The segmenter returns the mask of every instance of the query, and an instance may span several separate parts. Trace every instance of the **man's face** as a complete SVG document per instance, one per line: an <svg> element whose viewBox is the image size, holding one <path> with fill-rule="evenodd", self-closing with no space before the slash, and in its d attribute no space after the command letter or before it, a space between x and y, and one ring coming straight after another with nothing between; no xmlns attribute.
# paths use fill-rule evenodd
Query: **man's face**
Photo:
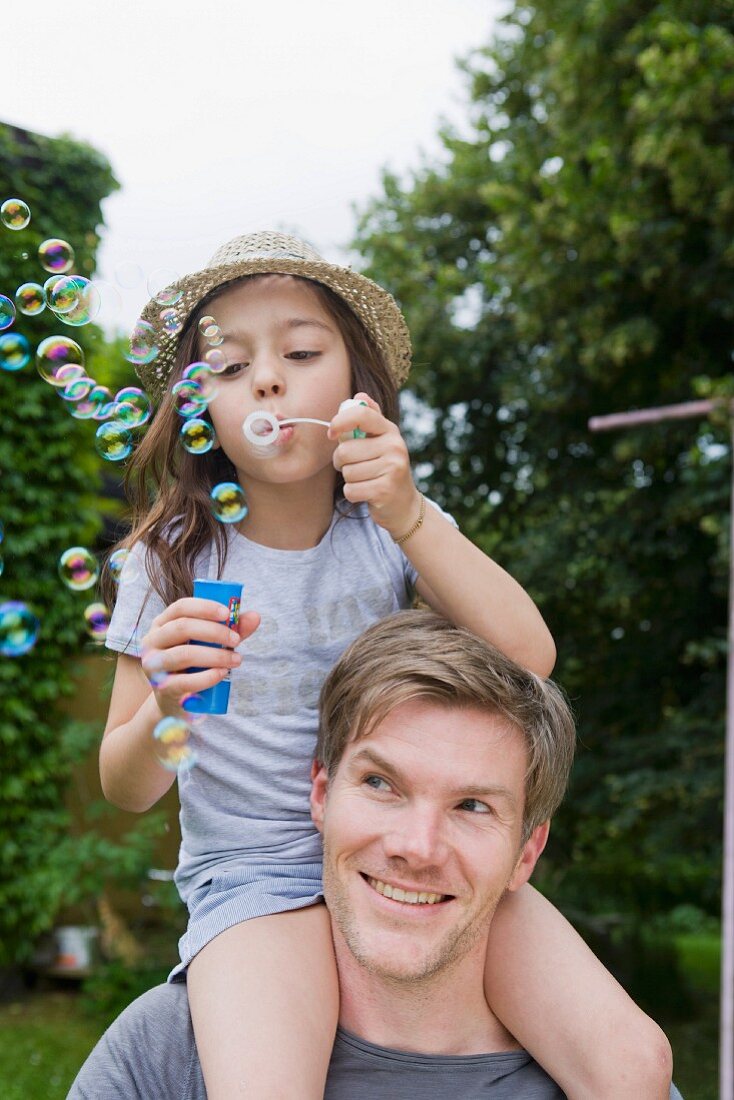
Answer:
<svg viewBox="0 0 734 1100"><path fill-rule="evenodd" d="M323 769L315 770L311 812L324 840L324 888L338 949L340 936L358 963L377 976L411 983L430 978L466 957L474 947L483 952L491 916L504 890L517 888L528 878L547 836L547 825L539 827L521 849L526 753L521 732L502 718L473 708L450 708L421 698L397 706L370 735L348 745L330 783Z"/></svg>

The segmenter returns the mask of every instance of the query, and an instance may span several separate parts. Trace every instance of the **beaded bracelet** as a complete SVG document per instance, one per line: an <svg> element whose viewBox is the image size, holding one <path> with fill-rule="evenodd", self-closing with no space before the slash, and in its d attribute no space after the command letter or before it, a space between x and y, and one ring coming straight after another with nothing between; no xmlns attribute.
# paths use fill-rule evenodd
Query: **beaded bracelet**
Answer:
<svg viewBox="0 0 734 1100"><path fill-rule="evenodd" d="M418 518L412 527L404 534L393 541L399 546L403 544L408 539L418 531L422 525L424 521L426 506L426 502L425 498L421 493L421 500L419 514Z"/></svg>

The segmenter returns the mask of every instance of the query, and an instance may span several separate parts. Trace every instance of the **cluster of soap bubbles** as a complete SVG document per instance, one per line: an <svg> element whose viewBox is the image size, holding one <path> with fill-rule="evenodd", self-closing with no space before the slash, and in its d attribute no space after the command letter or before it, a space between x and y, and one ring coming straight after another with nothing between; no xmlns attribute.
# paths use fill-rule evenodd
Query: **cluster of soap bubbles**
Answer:
<svg viewBox="0 0 734 1100"><path fill-rule="evenodd" d="M58 562L58 573L65 586L72 591L79 593L84 592L96 585L99 577L99 567L96 557L84 546L73 546L62 552ZM86 606L83 612L83 616L87 633L98 645L105 641L110 620L110 612L104 603L96 601Z"/></svg>

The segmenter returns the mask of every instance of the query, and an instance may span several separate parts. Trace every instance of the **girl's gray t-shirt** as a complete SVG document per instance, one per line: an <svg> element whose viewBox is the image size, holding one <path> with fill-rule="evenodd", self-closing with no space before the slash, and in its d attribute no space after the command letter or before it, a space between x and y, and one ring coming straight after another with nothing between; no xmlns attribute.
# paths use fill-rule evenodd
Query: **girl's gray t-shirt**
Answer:
<svg viewBox="0 0 734 1100"><path fill-rule="evenodd" d="M390 535L372 521L366 505L358 505L351 515L336 515L319 545L299 552L275 549L250 541L234 529L228 529L228 553L220 578L243 584L242 610L253 609L261 614L261 626L241 647L242 665L233 670L228 714L200 718L192 729L197 765L178 776L182 841L175 881L184 900L218 873L247 862L312 863L321 859L321 843L309 814L310 770L317 732L319 691L326 676L346 647L374 622L411 605L417 573ZM145 546L136 544L126 565L105 645L115 651L140 657L143 637L165 605L150 586L145 567ZM211 547L197 559L195 577L217 579L217 556Z"/></svg>

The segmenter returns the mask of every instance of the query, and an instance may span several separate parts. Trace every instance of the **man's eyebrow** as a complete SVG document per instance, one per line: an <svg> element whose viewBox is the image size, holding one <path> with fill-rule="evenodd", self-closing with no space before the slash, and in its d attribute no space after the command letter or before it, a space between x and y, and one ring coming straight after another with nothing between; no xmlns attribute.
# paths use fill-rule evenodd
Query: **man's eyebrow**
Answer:
<svg viewBox="0 0 734 1100"><path fill-rule="evenodd" d="M308 326L316 327L333 335L334 330L331 326L324 322L315 318L293 317L285 320L277 324L275 328L290 330ZM225 332L222 343L241 341L245 341L249 335L243 331L234 331L232 332Z"/></svg>
<svg viewBox="0 0 734 1100"><path fill-rule="evenodd" d="M448 792L451 797L463 799L474 798L495 798L500 797L507 801L513 810L517 805L517 798L513 792L501 784L491 785L468 784L454 789ZM350 765L354 764L369 763L382 772L386 773L401 783L405 781L404 777L398 769L373 749L366 747L357 752L350 760Z"/></svg>

